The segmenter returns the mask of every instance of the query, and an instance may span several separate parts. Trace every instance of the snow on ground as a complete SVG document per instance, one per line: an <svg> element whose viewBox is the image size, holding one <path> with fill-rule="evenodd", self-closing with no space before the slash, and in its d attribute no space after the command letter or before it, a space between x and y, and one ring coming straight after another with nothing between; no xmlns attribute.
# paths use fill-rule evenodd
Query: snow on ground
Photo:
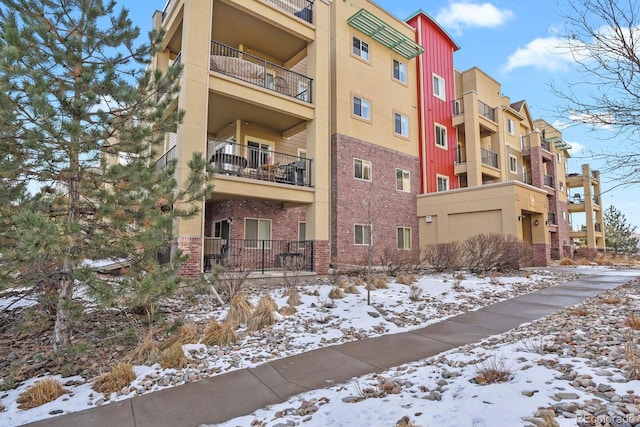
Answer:
<svg viewBox="0 0 640 427"><path fill-rule="evenodd" d="M233 370L252 367L271 360L326 346L380 335L397 333L419 328L455 315L565 281L575 277L569 269L567 275L542 271L514 277L479 277L466 273L462 278L444 274L420 277L413 286L421 291L412 290L410 286L391 282L388 288L371 291L372 306L367 306L365 286L358 286L360 294L346 294L344 299L329 300L328 295L332 285L327 281L318 281L299 287L303 303L295 315L282 318L276 325L263 331L250 333L240 331L242 339L233 346L220 348L201 345L187 345L183 348L194 360L186 370L161 369L159 365L135 367L137 378L124 393L105 397L91 389L90 379L75 377L60 379L69 393L43 406L29 410L18 410L16 402L17 396L33 383L32 379L7 392L0 392L0 404L6 408L0 415L0 425L20 425L60 414L74 412ZM519 352L517 343L498 350L516 370L515 379L504 385L476 385L469 382L472 377L473 363L486 357L482 347L472 350L453 350L443 355L448 362L421 361L383 374L402 382L402 393L389 395L381 399L366 399L356 403L344 403L342 397L353 396L377 380L365 377L343 386L304 394L304 400L326 396L329 402L319 408L308 425L391 425L406 414L419 425L492 426L519 425L521 417L530 414L539 406L548 404L547 394L554 390L553 374L537 367L522 371L522 365L531 364L537 355ZM164 309L205 324L212 318L223 320L227 309L216 307L206 298L196 300L178 297L169 301ZM451 363L462 365L448 381L441 401L424 399ZM274 411L294 406L299 398L244 419L231 421L226 426L249 425L255 418L268 420L270 425L277 425L283 420L271 422ZM280 307L284 304L283 287L253 287L248 294L254 304L266 293L270 293ZM538 390L532 398L522 396L521 391L527 389ZM420 292L417 299L410 299L411 292ZM495 419L510 421L496 424Z"/></svg>

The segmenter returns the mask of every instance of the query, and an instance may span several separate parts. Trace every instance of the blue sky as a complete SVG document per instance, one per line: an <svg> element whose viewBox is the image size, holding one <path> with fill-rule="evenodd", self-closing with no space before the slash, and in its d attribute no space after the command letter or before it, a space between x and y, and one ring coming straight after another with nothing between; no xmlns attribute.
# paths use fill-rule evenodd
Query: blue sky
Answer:
<svg viewBox="0 0 640 427"><path fill-rule="evenodd" d="M550 91L549 84L553 81L557 82L570 77L573 70L573 63L568 56L557 53L557 32L563 26L564 0L540 0L534 1L504 0L377 0L378 4L400 19L404 19L421 9L436 20L452 37L461 48L454 55L454 65L462 71L476 65L502 84L502 93L509 96L514 103L525 98L535 118L542 118L560 127L564 123L556 121L555 111L559 101ZM602 164L590 156L589 151L614 150L617 142L613 140L603 141L598 138L599 134L586 126L573 126L563 130L563 138L574 147L569 164L570 172L580 172L581 163L590 163L593 169L604 168ZM631 223L640 226L640 191L637 186L620 188L606 191L618 184L603 174L603 204L605 208L612 204L621 211ZM166 0L149 0L142 2L117 1L130 10L133 21L145 32L149 30L153 11L163 9Z"/></svg>

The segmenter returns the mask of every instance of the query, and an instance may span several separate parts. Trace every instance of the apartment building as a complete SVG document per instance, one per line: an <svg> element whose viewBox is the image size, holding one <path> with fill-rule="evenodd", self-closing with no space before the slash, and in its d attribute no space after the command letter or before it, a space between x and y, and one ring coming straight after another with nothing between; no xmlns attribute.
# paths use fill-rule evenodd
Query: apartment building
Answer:
<svg viewBox="0 0 640 427"><path fill-rule="evenodd" d="M568 210L570 218L570 228L569 236L577 250L578 255L592 258L599 252L605 251L606 247L603 220L603 212L601 200L600 171L592 170L588 164L582 164L581 173L568 173L566 182L568 202Z"/></svg>
<svg viewBox="0 0 640 427"><path fill-rule="evenodd" d="M458 189L442 187L419 196L417 202L421 244L440 243L466 239L476 234L492 232L513 235L530 244L533 249L533 265L547 265L551 258L557 258L568 253L568 224L566 191L563 182L569 145L563 142L559 133L545 122L533 120L526 101L512 102L509 97L503 95L500 84L477 67L464 71L455 71L452 77L455 83L455 97L448 100L458 142L448 150L455 151L454 175L446 178L457 183Z"/></svg>

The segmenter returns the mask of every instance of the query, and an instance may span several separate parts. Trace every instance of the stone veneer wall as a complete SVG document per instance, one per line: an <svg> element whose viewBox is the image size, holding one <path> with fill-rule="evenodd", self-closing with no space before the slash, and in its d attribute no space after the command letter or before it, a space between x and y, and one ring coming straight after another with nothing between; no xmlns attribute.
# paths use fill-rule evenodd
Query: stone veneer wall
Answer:
<svg viewBox="0 0 640 427"><path fill-rule="evenodd" d="M367 246L355 246L354 241L354 225L372 223L372 243L374 247L373 263L378 263L386 247L397 251L397 227L411 227L412 251L399 251L400 255L410 255L415 257L419 255L418 224L416 202L420 181L419 158L348 136L337 134L332 136L331 149L331 169L332 173L331 192L331 260L332 264L363 264L367 255ZM370 161L372 165L372 181L366 181L354 178L354 158ZM403 192L396 190L396 168L410 171L410 192Z"/></svg>
<svg viewBox="0 0 640 427"><path fill-rule="evenodd" d="M548 266L550 263L550 246L546 244L533 244L533 266Z"/></svg>

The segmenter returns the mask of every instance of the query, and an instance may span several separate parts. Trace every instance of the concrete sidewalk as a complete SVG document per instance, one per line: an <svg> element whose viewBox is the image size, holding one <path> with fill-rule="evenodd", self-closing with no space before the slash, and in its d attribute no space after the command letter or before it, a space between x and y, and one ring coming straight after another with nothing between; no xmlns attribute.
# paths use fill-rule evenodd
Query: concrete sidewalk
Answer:
<svg viewBox="0 0 640 427"><path fill-rule="evenodd" d="M143 395L119 402L30 424L34 427L82 427L86 426L155 427L195 426L216 423L247 414L271 404L279 403L296 394L345 382L354 377L380 371L409 362L432 356L447 350L504 332L552 313L640 277L640 270L611 270L575 269L584 275L582 278L488 306L479 310L465 313L414 331L361 340L315 350L270 362L254 368L235 371L199 381Z"/></svg>

